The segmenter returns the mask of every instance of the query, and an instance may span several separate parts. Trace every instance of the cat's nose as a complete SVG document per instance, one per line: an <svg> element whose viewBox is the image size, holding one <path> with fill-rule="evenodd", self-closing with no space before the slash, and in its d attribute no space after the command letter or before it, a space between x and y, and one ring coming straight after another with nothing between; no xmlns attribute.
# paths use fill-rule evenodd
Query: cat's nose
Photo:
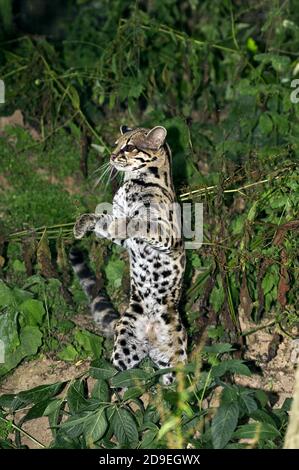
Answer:
<svg viewBox="0 0 299 470"><path fill-rule="evenodd" d="M112 159L110 160L115 160L116 156L117 155L112 153L110 158Z"/></svg>

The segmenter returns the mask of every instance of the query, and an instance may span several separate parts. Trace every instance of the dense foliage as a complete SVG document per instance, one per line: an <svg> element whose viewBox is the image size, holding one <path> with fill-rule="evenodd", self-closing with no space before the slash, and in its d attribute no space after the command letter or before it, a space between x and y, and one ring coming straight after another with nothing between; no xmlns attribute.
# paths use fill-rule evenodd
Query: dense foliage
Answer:
<svg viewBox="0 0 299 470"><path fill-rule="evenodd" d="M293 80L298 76L299 15L296 2L189 0L178 2L174 0L132 2L119 0L48 2L14 2L7 0L0 3L0 78L5 82L5 104L0 104L0 147L0 272L0 337L6 345L6 362L0 365L0 376L5 377L25 359L46 355L67 361L94 360L85 375L71 381L53 384L12 395L0 395L0 447L22 446L22 423L47 415L53 434L52 447L166 447L225 448L251 446L274 448L281 447L287 422L288 401L276 410L268 394L233 383L235 374L248 376L252 373L242 359L250 331L241 330L241 313L255 329L261 326L271 332L296 337L298 296L299 112ZM71 225L79 213L93 211L97 202L110 200L118 181L95 183L101 174L100 166L107 160L120 124L151 126L158 124L166 126L173 155L174 182L181 201L196 201L204 203L204 245L198 250L189 250L182 305L189 336L190 364L178 373L177 385L166 389L158 384L160 374L146 361L138 370L118 373L108 362L111 345L97 334L75 324L73 314L87 310L87 302L71 274L66 254L72 242ZM90 250L92 264L118 307L127 299L129 276L125 254L107 242L87 238L81 245ZM15 416L20 409L27 411L19 421ZM120 395L120 386L129 387Z"/></svg>

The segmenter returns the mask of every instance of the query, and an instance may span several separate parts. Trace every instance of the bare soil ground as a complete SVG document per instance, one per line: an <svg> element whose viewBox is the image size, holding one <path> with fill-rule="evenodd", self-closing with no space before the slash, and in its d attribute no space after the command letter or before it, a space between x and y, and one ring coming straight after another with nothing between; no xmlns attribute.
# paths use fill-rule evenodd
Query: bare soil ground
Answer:
<svg viewBox="0 0 299 470"><path fill-rule="evenodd" d="M249 377L242 376L236 377L236 381L241 385L253 388L260 388L267 392L272 392L277 399L276 406L280 407L283 403L285 399L292 396L294 385L296 364L298 364L299 354L299 339L293 339L272 327L260 330L246 336L246 348L245 359L254 362L259 369L258 373L254 373ZM242 311L240 311L239 315L242 331L258 326L247 320ZM293 332L294 337L298 337L298 330L296 327Z"/></svg>

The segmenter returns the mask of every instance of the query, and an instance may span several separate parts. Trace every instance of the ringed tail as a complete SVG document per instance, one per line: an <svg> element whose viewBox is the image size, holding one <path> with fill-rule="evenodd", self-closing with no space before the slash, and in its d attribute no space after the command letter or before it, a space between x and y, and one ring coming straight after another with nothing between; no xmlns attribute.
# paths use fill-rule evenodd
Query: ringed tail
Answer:
<svg viewBox="0 0 299 470"><path fill-rule="evenodd" d="M80 284L82 287L89 300L91 313L95 322L99 327L101 332L106 336L113 336L115 323L119 319L119 314L115 309L111 301L105 292L102 290L95 294L96 282L96 277L87 264L83 253L75 248L71 248L69 255L69 257L73 270L79 279Z"/></svg>

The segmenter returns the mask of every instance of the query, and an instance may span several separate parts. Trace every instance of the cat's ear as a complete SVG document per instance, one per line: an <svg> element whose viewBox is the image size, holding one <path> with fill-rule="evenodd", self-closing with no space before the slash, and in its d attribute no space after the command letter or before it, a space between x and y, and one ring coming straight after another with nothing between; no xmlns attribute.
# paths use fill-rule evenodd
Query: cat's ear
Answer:
<svg viewBox="0 0 299 470"><path fill-rule="evenodd" d="M127 126L123 125L120 126L120 131L122 135L130 131L132 131L132 129Z"/></svg>
<svg viewBox="0 0 299 470"><path fill-rule="evenodd" d="M166 138L167 132L165 128L161 126L156 126L149 131L145 139L146 147L149 148L157 150L164 144Z"/></svg>

